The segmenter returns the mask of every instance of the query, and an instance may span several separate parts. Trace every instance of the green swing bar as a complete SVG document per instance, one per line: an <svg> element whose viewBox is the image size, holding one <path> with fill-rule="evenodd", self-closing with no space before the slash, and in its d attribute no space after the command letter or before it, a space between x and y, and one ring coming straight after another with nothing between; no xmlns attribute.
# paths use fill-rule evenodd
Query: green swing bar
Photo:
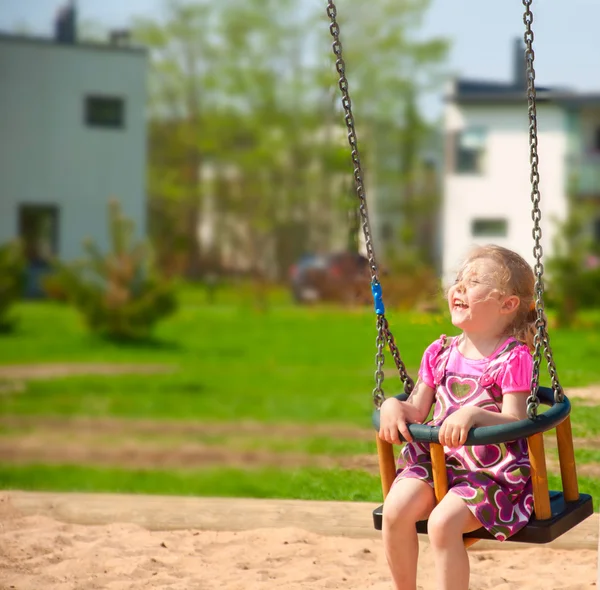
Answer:
<svg viewBox="0 0 600 590"><path fill-rule="evenodd" d="M527 419L500 426L472 428L465 444L470 445L500 443L522 438L527 438L530 457L534 499L534 514L527 526L507 540L538 544L550 542L581 522L594 512L591 495L579 493L570 419L571 406L559 382L551 350L544 311L542 276L543 272L540 221L541 217L538 167L536 99L531 0L523 0L525 31L530 157L532 190L531 194L532 208L536 284L535 285L537 319L531 393L528 398ZM385 398L382 387L383 379L384 349L388 344L404 386L404 394L398 395L398 399L406 399L415 386L407 371L386 320L370 228L359 152L337 17L337 10L334 0L328 0L327 9L333 41L332 45L348 135L362 227L364 233L377 319L376 362L373 422L375 429L379 431L379 409ZM440 501L448 489L444 451L438 439L439 427L411 424L408 429L415 441L430 443L436 501ZM543 432L556 429L562 485L562 491L549 491L545 458ZM376 436L382 489L385 498L395 478L396 470L393 446ZM542 350L547 362L553 388L539 387L539 381ZM469 546L479 539L495 539L487 530L481 528L464 536L465 545ZM382 530L382 505L373 511L375 529ZM417 523L418 533L427 533L427 521ZM540 402L549 405L550 409L539 415L537 411Z"/></svg>

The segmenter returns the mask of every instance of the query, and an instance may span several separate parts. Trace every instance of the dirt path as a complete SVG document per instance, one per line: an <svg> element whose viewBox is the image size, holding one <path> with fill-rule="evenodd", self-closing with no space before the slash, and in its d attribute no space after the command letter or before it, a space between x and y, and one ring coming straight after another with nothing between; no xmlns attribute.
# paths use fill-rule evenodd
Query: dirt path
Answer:
<svg viewBox="0 0 600 590"><path fill-rule="evenodd" d="M374 441L375 433L370 429L339 425L266 424L255 422L229 423L138 420L107 418L4 416L0 418L0 461L16 464L36 463L93 465L149 469L227 467L251 468L280 466L361 469L373 474L378 473L376 452L366 455L337 456L275 449L284 440L293 445L292 439L325 436L341 439Z"/></svg>
<svg viewBox="0 0 600 590"><path fill-rule="evenodd" d="M158 445L130 441L114 446L74 438L69 441L50 440L37 435L26 437L3 437L0 441L0 461L5 464L27 464L38 463L60 465L81 465L142 469L200 469L214 467L229 467L249 469L256 468L285 466L291 468L314 467L324 469L340 468L354 470L359 469L374 474L378 473L377 455L335 456L261 450L239 450L226 447L194 444L186 444L178 448L168 448Z"/></svg>
<svg viewBox="0 0 600 590"><path fill-rule="evenodd" d="M0 426L5 429L63 431L67 429L71 432L91 432L102 433L108 436L114 434L119 436L128 433L138 436L222 436L233 437L237 435L249 437L256 436L271 438L293 438L315 436L328 436L334 438L374 441L375 432L372 428L334 424L313 424L281 423L273 424L252 421L226 422L214 422L175 420L130 419L110 418L33 416L12 416L0 416Z"/></svg>
<svg viewBox="0 0 600 590"><path fill-rule="evenodd" d="M134 364L129 363L46 363L40 364L6 365L0 366L0 379L16 380L48 379L80 375L112 375L135 374L152 374L171 373L176 371L176 367L171 365Z"/></svg>

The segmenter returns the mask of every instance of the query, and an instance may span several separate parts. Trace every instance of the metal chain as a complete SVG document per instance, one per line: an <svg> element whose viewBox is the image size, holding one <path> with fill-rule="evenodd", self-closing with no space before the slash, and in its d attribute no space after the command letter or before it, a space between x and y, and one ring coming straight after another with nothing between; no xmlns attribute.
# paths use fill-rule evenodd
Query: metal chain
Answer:
<svg viewBox="0 0 600 590"><path fill-rule="evenodd" d="M345 121L348 133L348 140L351 150L351 156L354 167L354 176L356 191L359 201L359 210L362 228L365 236L365 243L372 282L379 282L368 216L364 185L360 157L355 129L348 83L345 73L345 62L342 55L342 46L340 38L340 30L337 20L337 9L333 0L328 0L327 13L331 21L330 32L333 39L332 49L336 58L335 66L339 76L338 85L342 95L342 104L345 114Z"/></svg>
<svg viewBox="0 0 600 590"><path fill-rule="evenodd" d="M377 316L377 330L376 347L377 351L376 355L375 386L372 393L374 406L379 408L385 399L385 396L383 390L383 384L384 376L383 367L385 359L384 354L384 349L386 340L385 335L384 320L383 316Z"/></svg>
<svg viewBox="0 0 600 590"><path fill-rule="evenodd" d="M344 111L352 162L354 166L354 176L356 191L359 201L359 210L370 272L372 285L379 285L378 273L369 221L362 169L347 78L345 62L343 58L339 24L337 22L337 9L334 0L328 0L327 14L331 22L329 29L333 40L332 49L336 59L335 66L339 76L338 85L342 95L342 104ZM380 407L385 398L382 386L384 375L383 370L384 358L383 349L386 341L389 346L404 385L405 392L409 394L413 387L413 383L408 374L395 343L387 322L383 314L377 314L377 336L376 343L377 347L375 381L375 387L373 391L373 400L376 407Z"/></svg>
<svg viewBox="0 0 600 590"><path fill-rule="evenodd" d="M386 340L404 386L404 392L409 396L414 387L414 382L407 372L406 368L400 356L400 353L393 336L389 328L389 324L385 316L380 316L384 324L384 331Z"/></svg>
<svg viewBox="0 0 600 590"><path fill-rule="evenodd" d="M543 294L544 290L543 277L544 267L542 262L543 250L541 244L542 231L540 225L541 217L539 184L540 180L538 168L539 161L538 150L535 75L534 62L535 54L533 48L534 33L532 29L533 19L531 8L533 0L522 0L525 8L523 19L526 28L524 39L526 47L525 51L529 129L530 160L531 170L530 174L533 228L532 233L534 241L533 253L536 262L534 266L535 282L534 290L535 296L535 307L537 315L536 326L536 333L534 339L533 370L530 395L527 400L527 414L530 419L535 418L540 401L537 395L540 376L540 367L543 347L548 366L556 403L564 400L564 393L559 382L550 344L544 307Z"/></svg>

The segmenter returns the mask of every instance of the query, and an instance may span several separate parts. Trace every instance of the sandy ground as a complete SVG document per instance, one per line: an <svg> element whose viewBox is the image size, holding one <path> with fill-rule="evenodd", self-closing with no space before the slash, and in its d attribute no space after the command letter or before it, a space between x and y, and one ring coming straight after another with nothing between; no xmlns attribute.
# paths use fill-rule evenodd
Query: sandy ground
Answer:
<svg viewBox="0 0 600 590"><path fill-rule="evenodd" d="M191 590L302 589L390 589L390 585L379 534L370 528L368 505L348 503L207 499L9 492L0 495L0 590L113 590L154 589ZM586 590L597 587L597 540L598 520L597 515L546 548L506 543L482 542L469 549L472 567L471 589ZM419 589L435 590L432 555L426 539L421 539Z"/></svg>

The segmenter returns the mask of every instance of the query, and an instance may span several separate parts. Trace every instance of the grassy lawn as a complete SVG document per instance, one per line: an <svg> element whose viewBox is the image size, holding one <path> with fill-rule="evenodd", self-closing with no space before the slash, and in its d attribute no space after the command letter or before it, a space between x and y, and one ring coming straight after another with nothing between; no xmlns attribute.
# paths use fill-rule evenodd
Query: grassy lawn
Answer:
<svg viewBox="0 0 600 590"><path fill-rule="evenodd" d="M0 466L0 486L4 488L137 492L232 496L360 500L378 501L381 495L377 475L359 468L324 468L296 465L289 457L300 454L335 457L372 455L376 452L369 434L375 346L374 315L370 309L346 310L333 307L300 308L287 303L287 294L275 294L267 311L257 311L247 296L241 299L232 291L220 293L216 303L209 306L202 291L189 288L182 291L180 312L157 328L154 341L135 346L110 343L88 334L74 310L52 303L28 303L18 306L19 328L14 334L0 336L0 358L3 365L31 363L113 363L153 365L169 371L153 374L85 375L19 380L19 387L0 377L0 443L7 443L19 437L37 437L48 447L58 443L57 431L74 445L88 436L86 445L122 446L134 439L141 448L153 444L169 450L194 445L207 449L226 448L233 456L248 452L281 453L281 464L275 467L253 462L245 466L191 464L183 468L139 468L119 465L61 464L60 460L7 462ZM600 383L600 336L592 329L551 332L551 341L561 381L566 388ZM445 317L388 311L388 319L408 369L414 376L424 348L442 333L456 333ZM572 416L574 437L600 437L600 408L575 402ZM393 361L387 356L385 389L388 396L400 391L400 382L393 374ZM577 450L579 463L597 464L598 452L586 447ZM581 476L581 489L600 497L600 486L593 477ZM70 431L72 419L93 418L89 433ZM47 420L64 420L64 426L47 435L40 425ZM101 432L102 420L117 420L120 431ZM150 434L140 427L144 420L159 425ZM259 424L252 432L241 432L241 424ZM175 424L185 424L189 431L178 432ZM351 434L340 435L345 427Z"/></svg>

